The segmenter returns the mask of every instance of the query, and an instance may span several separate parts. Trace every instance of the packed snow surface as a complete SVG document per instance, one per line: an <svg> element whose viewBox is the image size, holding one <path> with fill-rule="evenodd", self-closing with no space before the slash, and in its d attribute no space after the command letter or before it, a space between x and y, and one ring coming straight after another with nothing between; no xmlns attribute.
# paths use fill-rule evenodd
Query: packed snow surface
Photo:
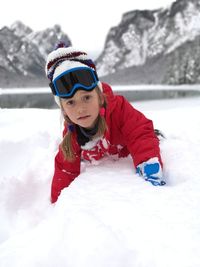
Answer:
<svg viewBox="0 0 200 267"><path fill-rule="evenodd" d="M200 267L200 261L200 145L200 98L190 98L186 99L152 101L132 103L134 106L154 121L154 126L162 131L167 139L162 140L160 145L164 164L164 173L167 185L162 187L155 187L136 175L131 158L122 159L106 158L94 165L82 162L82 173L68 188L64 189L58 201L55 205L50 204L50 188L54 167L54 158L61 136L62 129L59 110L31 109L0 109L0 223L0 267L134 267Z"/></svg>

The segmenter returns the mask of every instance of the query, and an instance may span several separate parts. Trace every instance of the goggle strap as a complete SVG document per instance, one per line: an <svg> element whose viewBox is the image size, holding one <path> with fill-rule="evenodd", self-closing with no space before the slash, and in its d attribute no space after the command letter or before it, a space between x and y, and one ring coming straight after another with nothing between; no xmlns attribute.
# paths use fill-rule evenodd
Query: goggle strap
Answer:
<svg viewBox="0 0 200 267"><path fill-rule="evenodd" d="M49 87L50 87L53 94L53 95L57 95L56 94L55 88L53 82L51 82L50 84L49 82Z"/></svg>
<svg viewBox="0 0 200 267"><path fill-rule="evenodd" d="M97 81L99 81L98 76L96 71L93 72L95 76Z"/></svg>

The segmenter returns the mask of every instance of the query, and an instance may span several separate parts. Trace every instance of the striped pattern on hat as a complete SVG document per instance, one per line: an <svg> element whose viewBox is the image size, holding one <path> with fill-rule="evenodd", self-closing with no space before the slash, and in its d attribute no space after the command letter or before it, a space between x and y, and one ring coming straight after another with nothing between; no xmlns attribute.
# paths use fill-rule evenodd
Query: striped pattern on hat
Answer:
<svg viewBox="0 0 200 267"><path fill-rule="evenodd" d="M65 47L62 42L61 44L57 46L58 48L50 53L47 58L46 69L46 74L49 80L50 79L52 81L54 77L54 73L57 67L62 63L66 61L68 62L68 69L70 69L70 64L72 69L73 67L75 62L77 62L77 66L82 65L90 68L96 71L96 68L94 63L88 56L86 52L83 52L72 47ZM69 63L71 62L72 64Z"/></svg>

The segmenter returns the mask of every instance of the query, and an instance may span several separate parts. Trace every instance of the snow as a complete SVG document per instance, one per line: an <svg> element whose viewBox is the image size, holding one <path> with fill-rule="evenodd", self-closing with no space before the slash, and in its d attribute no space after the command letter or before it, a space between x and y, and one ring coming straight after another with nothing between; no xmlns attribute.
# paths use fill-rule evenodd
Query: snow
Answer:
<svg viewBox="0 0 200 267"><path fill-rule="evenodd" d="M131 158L116 160L116 158L106 158L94 165L83 163L81 175L67 188L62 193L56 205L51 205L49 201L50 185L53 172L54 158L61 135L60 114L58 110L32 109L0 109L0 186L1 190L0 199L0 267L7 267L57 267L150 267L200 267L199 251L200 237L200 214L199 210L200 196L200 152L200 97L183 99L142 102L134 103L135 107L143 112L148 117L153 119L155 127L162 130L166 137L161 143L161 148L164 165L164 172L167 185L162 187L155 187L137 176L133 167Z"/></svg>

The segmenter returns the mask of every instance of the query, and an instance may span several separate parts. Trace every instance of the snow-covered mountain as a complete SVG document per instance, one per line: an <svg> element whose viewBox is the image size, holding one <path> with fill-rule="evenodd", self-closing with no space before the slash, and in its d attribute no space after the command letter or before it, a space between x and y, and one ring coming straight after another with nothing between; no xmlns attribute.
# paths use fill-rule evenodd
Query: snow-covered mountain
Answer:
<svg viewBox="0 0 200 267"><path fill-rule="evenodd" d="M168 8L155 10L134 10L126 13L122 16L122 20L118 26L111 28L107 36L104 49L96 61L97 65L98 74L103 81L114 84L189 84L200 83L200 0L177 0L171 4ZM5 27L0 30L0 87L42 86L47 84L44 72L45 59L47 54L52 50L56 42L61 39L70 44L72 44L68 36L62 31L60 26L56 25L43 31L34 32L34 31L20 22L16 22L10 27Z"/></svg>
<svg viewBox="0 0 200 267"><path fill-rule="evenodd" d="M46 55L52 50L58 40L63 40L71 45L71 42L67 35L62 32L60 26L56 25L52 28L47 29L42 31L35 32L30 28L26 26L21 22L17 21L10 27L3 27L0 31L0 81L0 87L7 87L15 85L20 86L29 85L41 85L41 81L45 82L44 68Z"/></svg>
<svg viewBox="0 0 200 267"><path fill-rule="evenodd" d="M197 73L199 73L200 65L200 0L178 0L166 9L160 9L151 11L147 10L140 11L136 10L124 14L119 25L111 29L107 37L104 50L97 60L97 67L99 76L103 76L112 74L109 80L122 83L180 83L184 82L191 83L199 82Z"/></svg>

